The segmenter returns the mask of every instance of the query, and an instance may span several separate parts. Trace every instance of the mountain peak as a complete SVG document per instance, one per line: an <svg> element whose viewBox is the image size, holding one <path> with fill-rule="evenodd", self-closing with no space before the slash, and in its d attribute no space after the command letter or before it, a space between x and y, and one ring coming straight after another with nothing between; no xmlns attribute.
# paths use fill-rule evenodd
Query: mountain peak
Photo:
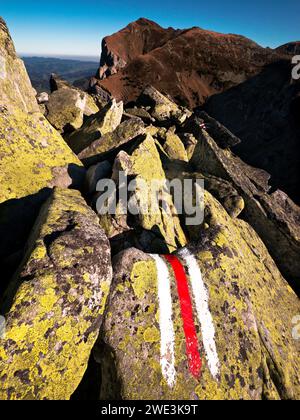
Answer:
<svg viewBox="0 0 300 420"><path fill-rule="evenodd" d="M142 17L141 17L134 22L135 23L137 23L143 25L148 25L153 26L160 27L160 25L153 21L149 19Z"/></svg>

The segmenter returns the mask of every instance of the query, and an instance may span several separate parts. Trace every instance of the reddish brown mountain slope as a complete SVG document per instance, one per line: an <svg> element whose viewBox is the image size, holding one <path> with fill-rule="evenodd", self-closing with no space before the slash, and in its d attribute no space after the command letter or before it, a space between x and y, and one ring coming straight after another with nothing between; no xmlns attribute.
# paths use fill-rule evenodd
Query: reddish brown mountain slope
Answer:
<svg viewBox="0 0 300 420"><path fill-rule="evenodd" d="M226 35L197 28L186 30L163 29L155 23L144 19L140 19L119 32L104 39L101 65L98 75L98 84L111 92L113 96L126 102L135 100L145 86L151 84L159 90L169 94L179 101L191 107L201 104L212 94L219 93L240 83L260 72L263 66L277 59L279 55L272 50L263 48L245 37L230 34Z"/></svg>
<svg viewBox="0 0 300 420"><path fill-rule="evenodd" d="M117 72L131 61L140 55L146 54L151 51L163 45L171 39L175 37L183 31L172 29L174 28L163 29L154 22L143 18L141 18L135 22L131 23L125 28L113 35L105 37L102 42L102 52L100 66L98 74L99 79L104 79Z"/></svg>
<svg viewBox="0 0 300 420"><path fill-rule="evenodd" d="M276 51L280 53L294 55L299 55L300 53L300 41L295 41L297 42L291 42L283 45L277 48Z"/></svg>

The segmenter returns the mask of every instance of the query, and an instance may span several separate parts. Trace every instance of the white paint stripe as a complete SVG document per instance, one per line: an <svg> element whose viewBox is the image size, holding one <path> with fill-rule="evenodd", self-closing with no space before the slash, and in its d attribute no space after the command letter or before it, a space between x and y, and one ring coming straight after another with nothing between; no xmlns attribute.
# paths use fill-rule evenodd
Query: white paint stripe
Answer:
<svg viewBox="0 0 300 420"><path fill-rule="evenodd" d="M160 346L161 350L161 367L163 375L170 387L174 386L176 381L175 358L175 337L172 316L172 308L171 285L170 277L168 267L164 260L159 255L151 255L156 262L158 281L159 314L159 322L160 326L161 342Z"/></svg>
<svg viewBox="0 0 300 420"><path fill-rule="evenodd" d="M215 330L212 316L209 310L209 296L208 291L203 281L201 272L195 257L191 254L189 250L185 248L178 252L179 255L186 263L192 287L195 304L198 318L201 328L204 348L206 355L209 369L213 377L217 380L220 370L220 365L215 340Z"/></svg>

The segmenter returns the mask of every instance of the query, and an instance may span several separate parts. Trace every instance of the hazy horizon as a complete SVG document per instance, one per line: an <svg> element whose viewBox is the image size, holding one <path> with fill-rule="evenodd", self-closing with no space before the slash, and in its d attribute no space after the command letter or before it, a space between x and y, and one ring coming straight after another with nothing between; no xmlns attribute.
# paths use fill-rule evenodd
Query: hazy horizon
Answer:
<svg viewBox="0 0 300 420"><path fill-rule="evenodd" d="M300 2L296 0L288 0L279 3L269 0L263 2L256 0L247 3L236 0L206 2L197 0L187 0L183 3L178 0L152 0L151 4L143 4L139 1L133 0L90 0L88 4L79 0L58 1L54 0L50 3L38 3L32 0L23 1L13 0L1 6L1 15L7 23L15 43L18 53L23 55L51 57L68 56L93 57L100 57L102 38L115 32L141 17L149 18L164 27L171 27L183 29L195 26L224 33L233 33L245 36L253 40L262 46L274 48L286 43L300 39Z"/></svg>
<svg viewBox="0 0 300 420"><path fill-rule="evenodd" d="M72 60L79 61L92 62L99 63L100 59L100 54L99 56L79 55L59 54L53 54L27 53L17 52L18 56L22 58L22 57L31 58L45 58L45 59L49 58L65 60Z"/></svg>

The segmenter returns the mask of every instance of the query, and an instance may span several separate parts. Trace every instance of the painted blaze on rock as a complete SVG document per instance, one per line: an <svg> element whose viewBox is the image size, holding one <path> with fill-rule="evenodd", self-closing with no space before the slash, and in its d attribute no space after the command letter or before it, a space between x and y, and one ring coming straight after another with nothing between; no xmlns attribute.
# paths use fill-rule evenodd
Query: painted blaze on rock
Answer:
<svg viewBox="0 0 300 420"><path fill-rule="evenodd" d="M30 240L25 264L13 281L6 295L5 307L10 307L6 317L6 334L4 339L0 341L0 399L69 399L79 384L85 372L92 347L98 335L107 296L109 292L112 274L109 243L103 231L99 226L97 217L93 211L87 207L79 192L68 190L56 189L53 195L43 207L35 226ZM9 302L14 295L12 306Z"/></svg>
<svg viewBox="0 0 300 420"><path fill-rule="evenodd" d="M97 357L110 375L103 383L101 398L147 399L298 399L300 395L299 358L299 344L292 337L291 322L295 313L300 311L299 300L282 277L262 242L248 224L230 217L217 201L207 194L207 229L199 233L198 243L189 250L198 271L196 277L186 256L180 252L177 256L187 275L200 356L202 361L201 375L197 378L192 374L187 358L187 345L175 276L171 266L167 263L171 286L169 292L167 278L165 278L165 294L171 298L171 315L168 320L174 331L164 329L166 325L161 323L161 310L167 311L167 299L160 305L159 297L160 277L163 270L158 270L154 257L132 248L115 257L114 264L115 277L103 327L102 341L98 345ZM198 301L197 288L200 282L199 273L201 273L204 285L202 298ZM167 363L162 363L162 354L167 355ZM169 348L165 344L165 338L169 336ZM207 328L209 315L212 327ZM162 345L170 351L162 352ZM172 345L175 357L172 363ZM207 304L206 309L202 305L205 300ZM115 358L110 357L112 351Z"/></svg>

